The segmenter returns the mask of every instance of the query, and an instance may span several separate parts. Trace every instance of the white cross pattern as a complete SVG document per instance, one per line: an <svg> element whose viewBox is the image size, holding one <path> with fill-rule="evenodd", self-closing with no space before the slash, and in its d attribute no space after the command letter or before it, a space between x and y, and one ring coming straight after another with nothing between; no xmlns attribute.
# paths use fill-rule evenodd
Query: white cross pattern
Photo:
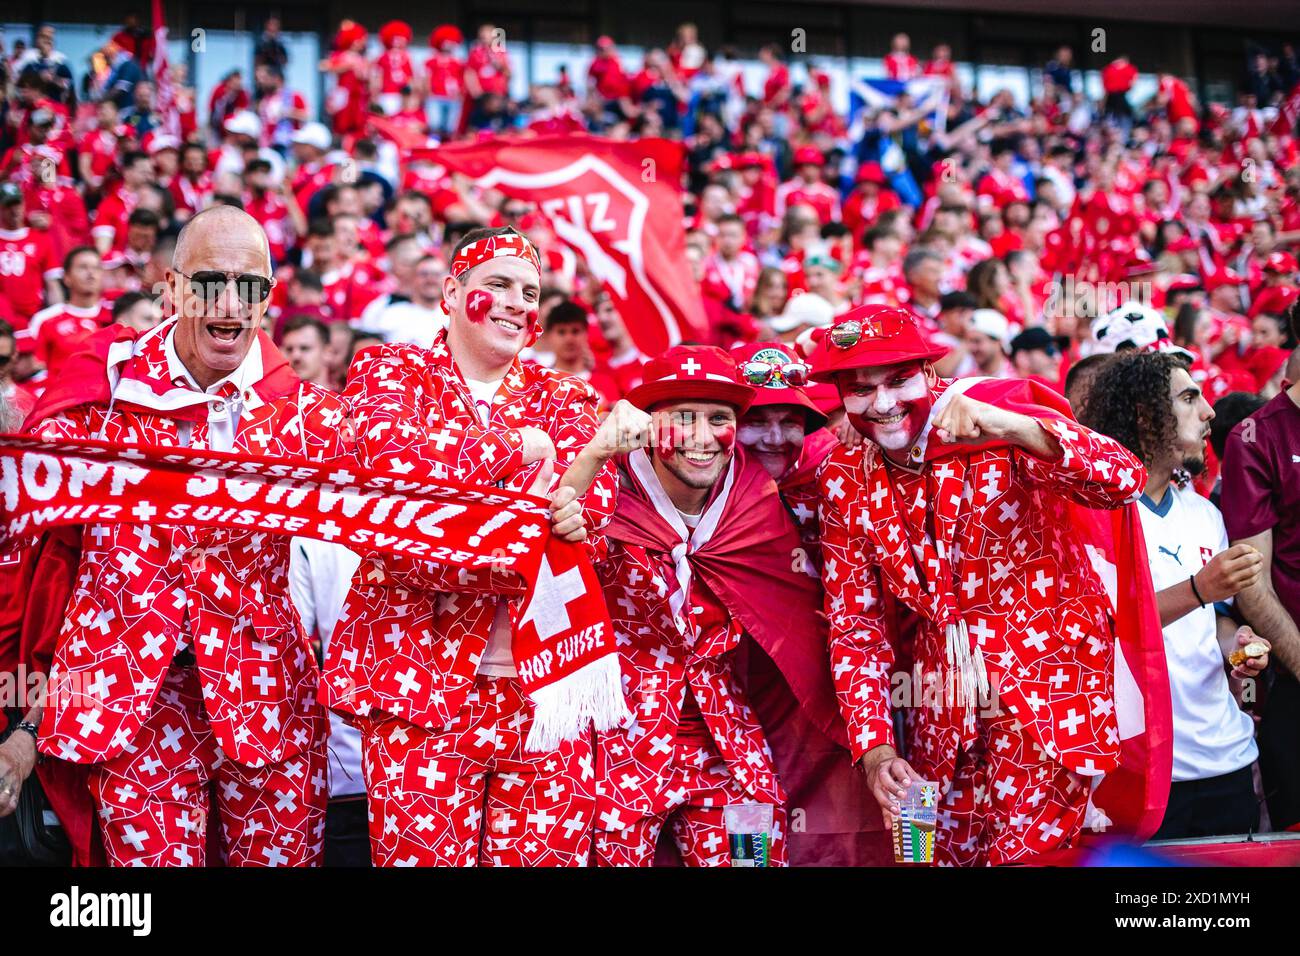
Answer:
<svg viewBox="0 0 1300 956"><path fill-rule="evenodd" d="M681 371L688 377L695 375L702 367L693 357L689 357L680 367Z"/></svg>
<svg viewBox="0 0 1300 956"><path fill-rule="evenodd" d="M556 576L552 572L548 558L543 556L535 589L526 611L519 619L519 627L531 622L535 627L540 639L544 641L571 629L572 625L566 606L587 594L580 566L575 566Z"/></svg>

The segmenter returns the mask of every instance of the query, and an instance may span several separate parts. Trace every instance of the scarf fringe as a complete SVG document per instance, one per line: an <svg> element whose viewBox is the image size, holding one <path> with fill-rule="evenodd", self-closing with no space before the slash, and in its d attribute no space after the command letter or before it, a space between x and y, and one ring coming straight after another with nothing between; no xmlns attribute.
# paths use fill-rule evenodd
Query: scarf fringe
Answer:
<svg viewBox="0 0 1300 956"><path fill-rule="evenodd" d="M609 653L553 683L536 689L530 695L535 705L533 723L525 743L525 750L536 753L554 751L564 742L579 739L592 724L597 731L610 731L633 720L623 693L619 654Z"/></svg>
<svg viewBox="0 0 1300 956"><path fill-rule="evenodd" d="M961 618L954 623L950 623L945 626L947 664L956 684L958 705L964 707L971 715L979 701L988 699L990 688L987 672L981 649L972 645L966 622Z"/></svg>

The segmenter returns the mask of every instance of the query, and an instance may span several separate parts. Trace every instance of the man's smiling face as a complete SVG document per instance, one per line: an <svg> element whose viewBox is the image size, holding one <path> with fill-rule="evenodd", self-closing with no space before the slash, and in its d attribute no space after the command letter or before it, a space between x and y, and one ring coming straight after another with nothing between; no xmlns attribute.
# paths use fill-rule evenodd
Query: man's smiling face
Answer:
<svg viewBox="0 0 1300 956"><path fill-rule="evenodd" d="M919 361L893 365L849 370L835 376L848 419L860 433L887 453L901 453L913 444L928 420L934 401L925 365Z"/></svg>

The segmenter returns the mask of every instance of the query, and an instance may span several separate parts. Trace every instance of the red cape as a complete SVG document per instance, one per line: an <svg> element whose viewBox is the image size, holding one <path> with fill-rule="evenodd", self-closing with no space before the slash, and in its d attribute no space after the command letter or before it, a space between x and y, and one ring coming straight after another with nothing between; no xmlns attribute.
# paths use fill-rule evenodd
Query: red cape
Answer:
<svg viewBox="0 0 1300 956"><path fill-rule="evenodd" d="M712 539L691 557L693 575L715 595L754 641L742 643L736 662L751 703L763 726L792 809L804 811L800 823L792 819L789 848L791 865L869 865L887 862L893 855L882 835L880 814L850 756L846 728L840 715L831 675L821 584L814 578L791 571L791 556L800 546L799 535L767 471L737 448L733 486ZM622 469L618 506L604 533L612 539L667 554L680 539L635 480Z"/></svg>
<svg viewBox="0 0 1300 956"><path fill-rule="evenodd" d="M1092 554L1094 562L1108 568L1114 577L1116 652L1116 708L1121 738L1120 766L1106 774L1093 791L1092 806L1107 818L1111 835L1126 834L1139 843L1148 839L1158 828L1165 813L1172 771L1172 715L1165 646L1145 542L1135 502L1113 510L1092 509L1072 504L1069 512L1074 529ZM965 386L964 393L974 399L1037 418L1076 421L1068 401L1061 394L1034 380L984 379ZM926 461L971 451L971 446L948 445L932 440L926 444ZM978 448L996 447L997 443L985 443Z"/></svg>

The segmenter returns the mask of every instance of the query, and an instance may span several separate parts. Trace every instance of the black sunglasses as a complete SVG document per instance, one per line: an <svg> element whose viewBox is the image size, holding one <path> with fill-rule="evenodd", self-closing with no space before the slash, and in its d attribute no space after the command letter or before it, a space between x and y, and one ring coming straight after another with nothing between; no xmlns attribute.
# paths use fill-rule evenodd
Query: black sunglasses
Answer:
<svg viewBox="0 0 1300 956"><path fill-rule="evenodd" d="M192 293L204 303L212 303L218 301L224 293L229 282L234 281L238 298L245 304L251 306L261 303L269 296L271 285L271 278L253 274L238 274L213 271L200 271L190 275L178 271L177 273L187 279Z"/></svg>

